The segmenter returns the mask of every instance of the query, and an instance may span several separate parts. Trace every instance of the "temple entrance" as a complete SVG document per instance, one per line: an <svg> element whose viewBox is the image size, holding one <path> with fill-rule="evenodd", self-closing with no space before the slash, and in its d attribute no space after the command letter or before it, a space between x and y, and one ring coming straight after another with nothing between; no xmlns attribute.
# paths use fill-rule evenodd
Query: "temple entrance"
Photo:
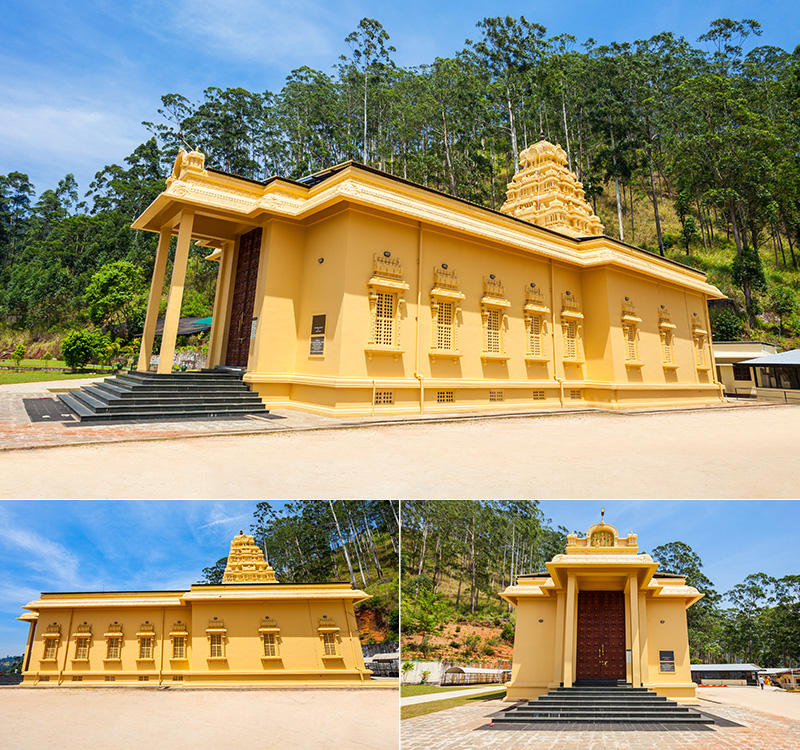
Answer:
<svg viewBox="0 0 800 750"><path fill-rule="evenodd" d="M262 233L262 228L257 228L241 236L233 292L225 364L234 367L246 367L248 362L259 261Z"/></svg>
<svg viewBox="0 0 800 750"><path fill-rule="evenodd" d="M578 591L577 653L576 680L626 680L624 592L620 591Z"/></svg>

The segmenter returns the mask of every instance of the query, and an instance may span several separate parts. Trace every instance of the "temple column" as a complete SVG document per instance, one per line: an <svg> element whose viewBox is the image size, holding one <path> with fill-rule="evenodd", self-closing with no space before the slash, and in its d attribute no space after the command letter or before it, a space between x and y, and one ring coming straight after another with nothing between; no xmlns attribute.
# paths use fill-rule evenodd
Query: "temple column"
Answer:
<svg viewBox="0 0 800 750"><path fill-rule="evenodd" d="M556 623L556 637L554 663L553 687L558 687L564 682L564 664L565 642L566 637L565 632L565 612L566 594L562 592L558 594L557 600Z"/></svg>
<svg viewBox="0 0 800 750"><path fill-rule="evenodd" d="M149 370L161 296L172 233L172 227L163 227L160 233L155 263L152 276L145 323L140 348L137 370L144 373Z"/></svg>
<svg viewBox="0 0 800 750"><path fill-rule="evenodd" d="M212 321L208 349L208 356L206 366L210 368L224 363L222 349L225 339L225 328L228 322L226 316L231 289L230 276L233 257L233 242L224 242L222 246L222 251L218 262L219 264L212 316Z"/></svg>
<svg viewBox="0 0 800 750"><path fill-rule="evenodd" d="M650 683L648 651L648 641L646 619L646 594L642 591L639 595L639 625L640 637L641 659L641 674L642 684Z"/></svg>
<svg viewBox="0 0 800 750"><path fill-rule="evenodd" d="M631 635L632 669L632 682L634 687L640 687L642 684L641 669L641 647L639 613L639 602L638 579L637 574L630 574L628 580L628 587L630 615Z"/></svg>
<svg viewBox="0 0 800 750"><path fill-rule="evenodd" d="M191 235L193 226L194 212L189 209L184 209L181 214L178 240L171 281L157 372L162 373L170 373L172 369L186 273Z"/></svg>
<svg viewBox="0 0 800 750"><path fill-rule="evenodd" d="M564 668L563 683L565 687L571 687L573 683L575 674L576 627L577 607L577 582L574 575L568 574L564 635Z"/></svg>

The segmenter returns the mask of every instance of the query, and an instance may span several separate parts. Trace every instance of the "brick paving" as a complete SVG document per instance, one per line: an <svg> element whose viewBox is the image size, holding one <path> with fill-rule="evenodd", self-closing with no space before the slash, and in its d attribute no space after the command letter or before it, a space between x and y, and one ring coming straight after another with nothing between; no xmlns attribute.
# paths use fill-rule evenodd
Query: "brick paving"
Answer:
<svg viewBox="0 0 800 750"><path fill-rule="evenodd" d="M403 750L747 750L797 750L800 746L800 722L736 706L703 704L693 707L720 720L719 724L680 730L675 728L604 726L576 729L554 725L541 726L531 730L489 727L492 715L510 705L498 700L478 702L401 722L401 745Z"/></svg>

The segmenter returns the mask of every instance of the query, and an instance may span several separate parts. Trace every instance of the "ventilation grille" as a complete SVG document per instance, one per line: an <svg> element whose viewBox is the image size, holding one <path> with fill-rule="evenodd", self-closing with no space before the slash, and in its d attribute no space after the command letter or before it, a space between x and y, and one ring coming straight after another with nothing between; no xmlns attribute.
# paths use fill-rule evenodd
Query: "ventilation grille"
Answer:
<svg viewBox="0 0 800 750"><path fill-rule="evenodd" d="M454 391L450 390L451 391L437 391L437 403L454 403Z"/></svg>
<svg viewBox="0 0 800 750"><path fill-rule="evenodd" d="M532 398L536 401L545 400L546 396L545 395L545 391L541 390L534 390L532 393Z"/></svg>
<svg viewBox="0 0 800 750"><path fill-rule="evenodd" d="M570 390L570 399L573 400L581 400L582 396L581 391L579 390Z"/></svg>
<svg viewBox="0 0 800 750"><path fill-rule="evenodd" d="M374 398L374 404L379 405L390 405L394 404L394 392L390 390L376 390Z"/></svg>
<svg viewBox="0 0 800 750"><path fill-rule="evenodd" d="M504 390L493 390L489 392L489 398L490 402L504 402Z"/></svg>

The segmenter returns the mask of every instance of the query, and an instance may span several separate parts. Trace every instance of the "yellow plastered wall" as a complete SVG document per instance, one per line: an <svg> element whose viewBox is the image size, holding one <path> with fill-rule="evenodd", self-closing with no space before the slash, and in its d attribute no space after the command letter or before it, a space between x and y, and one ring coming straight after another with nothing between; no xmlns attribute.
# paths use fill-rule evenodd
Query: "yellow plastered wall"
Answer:
<svg viewBox="0 0 800 750"><path fill-rule="evenodd" d="M696 699L695 686L691 679L690 660L686 614L684 602L680 599L670 601L664 598L649 598L647 602L647 621L648 643L647 658L649 674L649 682L648 687L673 700L686 701ZM663 650L674 652L675 662L675 673L660 672L659 652Z"/></svg>
<svg viewBox="0 0 800 750"><path fill-rule="evenodd" d="M554 684L555 656L558 634L557 597L548 598L526 599L520 601L517 607L517 613L514 644L514 656L511 681L507 686L507 700L532 699L546 693Z"/></svg>

